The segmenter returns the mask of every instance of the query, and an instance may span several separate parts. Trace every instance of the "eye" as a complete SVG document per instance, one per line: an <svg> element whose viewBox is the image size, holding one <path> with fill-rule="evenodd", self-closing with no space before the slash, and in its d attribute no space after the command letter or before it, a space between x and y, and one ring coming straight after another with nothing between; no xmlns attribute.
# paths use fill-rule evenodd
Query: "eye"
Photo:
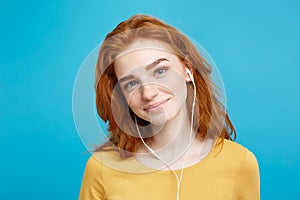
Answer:
<svg viewBox="0 0 300 200"><path fill-rule="evenodd" d="M155 69L154 76L158 76L166 72L167 70L167 68L165 67L161 68L160 68L156 70Z"/></svg>
<svg viewBox="0 0 300 200"><path fill-rule="evenodd" d="M137 81L131 81L127 83L126 82L125 87L127 89L129 89L137 85L138 84Z"/></svg>

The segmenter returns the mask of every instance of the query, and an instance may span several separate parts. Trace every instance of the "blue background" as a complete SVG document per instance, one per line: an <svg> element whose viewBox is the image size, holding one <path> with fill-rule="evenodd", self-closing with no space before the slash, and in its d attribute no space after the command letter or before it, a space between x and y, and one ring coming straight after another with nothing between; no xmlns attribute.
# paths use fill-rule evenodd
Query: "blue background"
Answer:
<svg viewBox="0 0 300 200"><path fill-rule="evenodd" d="M0 42L0 152L1 157L0 172L0 199L77 199L85 164L89 156L77 133L72 116L72 91L77 72L81 64L90 51L102 41L106 34L118 23L137 13L151 14L178 28L201 44L208 51L220 70L226 88L229 114L237 130L237 141L246 146L255 153L260 164L261 182L261 199L295 199L300 197L298 188L300 176L299 144L300 136L299 120L300 84L299 78L300 68L299 54L300 50L300 23L299 1L285 0L264 0L190 1L129 0L97 1L68 0L20 1L11 0L0 2L0 19L1 23Z"/></svg>

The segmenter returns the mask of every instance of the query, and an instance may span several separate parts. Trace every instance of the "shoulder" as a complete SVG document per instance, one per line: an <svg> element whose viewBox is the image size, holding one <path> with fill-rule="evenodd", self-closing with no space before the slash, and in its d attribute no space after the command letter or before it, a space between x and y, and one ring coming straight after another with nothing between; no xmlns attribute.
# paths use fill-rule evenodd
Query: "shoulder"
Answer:
<svg viewBox="0 0 300 200"><path fill-rule="evenodd" d="M102 176L113 175L117 173L119 175L124 172L129 173L131 172L136 173L149 171L150 169L143 165L137 161L136 161L134 157L125 158L121 158L120 154L116 151L101 151L97 152L94 152L90 157L87 162L86 167L86 169L92 173L98 173L98 172L102 174Z"/></svg>
<svg viewBox="0 0 300 200"><path fill-rule="evenodd" d="M91 155L87 161L86 166L86 171L88 172L95 173L99 172L100 173L103 168L105 168L108 163L112 163L120 161L120 159L118 155L118 153L110 151L98 151L100 152L95 152L91 154Z"/></svg>
<svg viewBox="0 0 300 200"><path fill-rule="evenodd" d="M103 199L104 195L104 190L102 178L102 174L101 170L102 166L101 162L97 158L94 153L88 160L86 164L86 166L82 180L81 188L79 198L80 200L87 199L93 199L98 200Z"/></svg>
<svg viewBox="0 0 300 200"><path fill-rule="evenodd" d="M253 152L244 146L236 142L225 139L221 143L219 139L215 142L214 153L214 158L216 162L222 162L223 167L226 168L230 169L234 169L234 171L243 173L244 172L251 171L251 170L255 172L258 171L258 163L256 157Z"/></svg>
<svg viewBox="0 0 300 200"><path fill-rule="evenodd" d="M236 174L231 177L235 177L235 192L239 199L259 199L260 193L260 181L259 168L258 163L256 157L252 151L242 145L232 141L224 140L223 147L220 153L225 158L229 161L227 165L232 167L232 174Z"/></svg>
<svg viewBox="0 0 300 200"><path fill-rule="evenodd" d="M218 150L219 148L219 151L227 156L232 156L238 159L245 160L243 159L248 159L252 160L255 159L256 161L256 158L252 151L250 150L246 147L236 142L225 139L224 138L223 143L218 144L217 142L216 146Z"/></svg>
<svg viewBox="0 0 300 200"><path fill-rule="evenodd" d="M100 158L100 156L97 152L97 154L92 154L89 158L86 163L85 172L86 175L88 176L92 175L93 177L93 174L98 173L99 173L100 176L102 165Z"/></svg>
<svg viewBox="0 0 300 200"><path fill-rule="evenodd" d="M239 163L239 171L240 175L245 174L251 175L252 174L258 174L258 163L256 157L253 152L246 147L238 143L232 141L226 140L224 140L224 147L228 149L226 150L232 153L230 154L236 158L232 158Z"/></svg>

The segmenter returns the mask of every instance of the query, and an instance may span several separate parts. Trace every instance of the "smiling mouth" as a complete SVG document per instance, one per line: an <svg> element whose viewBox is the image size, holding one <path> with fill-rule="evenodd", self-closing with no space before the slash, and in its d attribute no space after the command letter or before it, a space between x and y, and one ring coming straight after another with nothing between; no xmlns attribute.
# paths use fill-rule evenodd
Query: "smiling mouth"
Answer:
<svg viewBox="0 0 300 200"><path fill-rule="evenodd" d="M164 104L170 100L170 98L168 98L168 99L160 101L150 105L143 110L149 111L148 112L157 110L163 106Z"/></svg>

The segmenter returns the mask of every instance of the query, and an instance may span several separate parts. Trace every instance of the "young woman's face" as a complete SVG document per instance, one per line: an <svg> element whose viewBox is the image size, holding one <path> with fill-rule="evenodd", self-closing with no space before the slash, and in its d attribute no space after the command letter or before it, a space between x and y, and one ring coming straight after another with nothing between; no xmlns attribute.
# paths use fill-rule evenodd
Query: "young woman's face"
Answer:
<svg viewBox="0 0 300 200"><path fill-rule="evenodd" d="M130 107L137 116L153 124L161 124L175 117L183 107L185 104L187 93L186 81L191 81L185 70L184 63L180 61L178 57L170 52L169 50L160 43L156 41L144 40L139 40L134 43L125 51L121 53L115 62L115 72L121 89Z"/></svg>

